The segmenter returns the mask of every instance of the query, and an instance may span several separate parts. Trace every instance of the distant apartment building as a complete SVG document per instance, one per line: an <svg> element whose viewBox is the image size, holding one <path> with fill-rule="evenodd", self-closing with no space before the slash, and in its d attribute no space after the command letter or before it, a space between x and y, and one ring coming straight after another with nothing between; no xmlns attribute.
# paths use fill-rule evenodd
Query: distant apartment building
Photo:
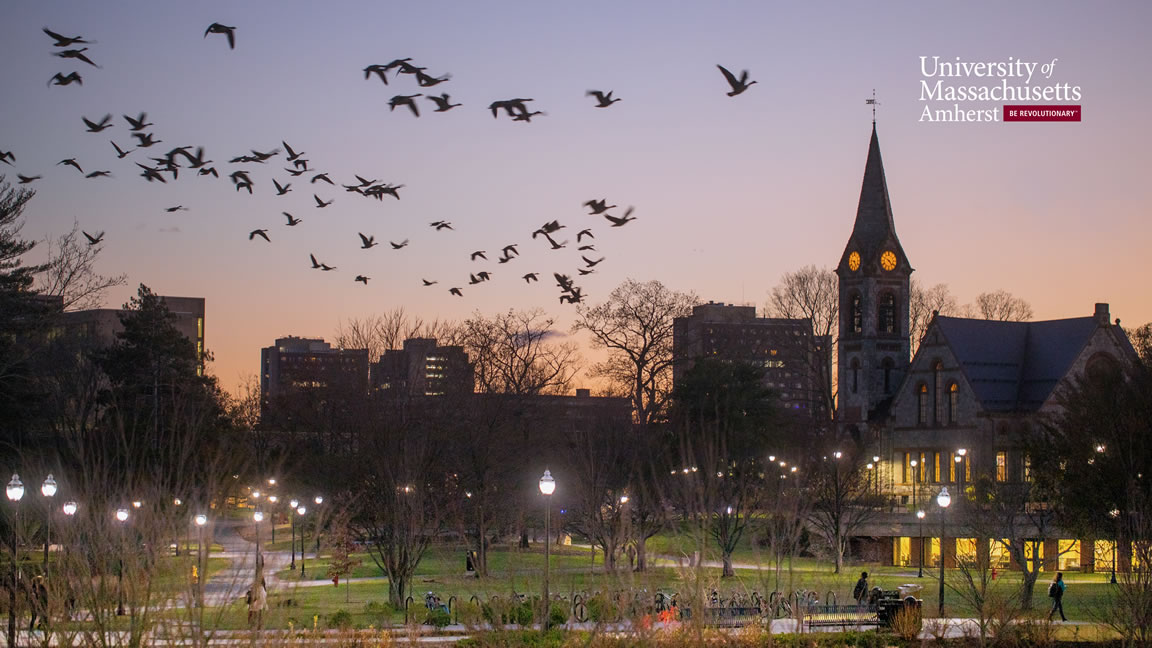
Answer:
<svg viewBox="0 0 1152 648"><path fill-rule="evenodd" d="M810 320L757 317L755 307L710 302L694 306L691 316L674 319L673 343L675 362L673 370L674 385L679 383L698 359L707 358L744 362L763 367L765 385L776 393L783 407L811 416L827 417L820 389L821 376L827 376L830 368L822 366L827 339L813 335Z"/></svg>
<svg viewBox="0 0 1152 648"><path fill-rule="evenodd" d="M371 367L371 384L373 393L382 396L403 396L407 397L470 394L474 391L473 368L462 346L440 346L434 338L412 338L404 341L402 349L389 349Z"/></svg>
<svg viewBox="0 0 1152 648"><path fill-rule="evenodd" d="M115 343L117 334L124 330L120 319L128 312L123 309L92 309L61 313L61 320L65 333L89 338L99 346L110 346ZM173 326L186 337L195 343L200 373L203 374L205 345L205 298L160 296L160 300L168 309L174 317Z"/></svg>
<svg viewBox="0 0 1152 648"><path fill-rule="evenodd" d="M318 390L331 387L344 386L357 395L366 395L369 369L368 349L342 349L334 348L322 339L289 336L275 340L275 345L261 349L261 397L263 406L267 408L271 402L282 397L290 396L302 390Z"/></svg>

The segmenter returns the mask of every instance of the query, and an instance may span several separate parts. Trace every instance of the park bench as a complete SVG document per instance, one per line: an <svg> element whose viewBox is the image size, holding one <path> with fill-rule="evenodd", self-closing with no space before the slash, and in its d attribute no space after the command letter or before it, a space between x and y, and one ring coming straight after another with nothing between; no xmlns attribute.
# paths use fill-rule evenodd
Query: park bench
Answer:
<svg viewBox="0 0 1152 648"><path fill-rule="evenodd" d="M721 627L739 627L762 622L763 614L762 608L758 606L716 606L703 608L702 617L703 624ZM682 620L691 620L693 612L691 608L680 608L679 612Z"/></svg>
<svg viewBox="0 0 1152 648"><path fill-rule="evenodd" d="M817 601L811 601L804 605L802 620L806 628L831 627L839 627L844 630L853 627L869 626L878 627L890 627L896 614L906 610L913 614L916 626L921 627L921 611L922 601L910 595L910 591L918 591L919 587L906 586L896 590L882 590L875 588L867 603L848 605L836 605L833 598L828 604L821 604Z"/></svg>

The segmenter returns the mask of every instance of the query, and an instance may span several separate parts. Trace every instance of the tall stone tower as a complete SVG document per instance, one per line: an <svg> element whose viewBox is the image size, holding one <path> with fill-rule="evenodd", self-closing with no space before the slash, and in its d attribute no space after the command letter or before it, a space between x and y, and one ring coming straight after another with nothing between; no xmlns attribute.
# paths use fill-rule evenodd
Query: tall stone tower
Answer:
<svg viewBox="0 0 1152 648"><path fill-rule="evenodd" d="M840 319L838 353L838 388L837 417L844 428L857 435L868 427L868 422L885 419L890 402L906 375L910 361L909 318L910 276L913 271L897 237L875 124L872 131L855 223L836 271L839 278L839 301Z"/></svg>

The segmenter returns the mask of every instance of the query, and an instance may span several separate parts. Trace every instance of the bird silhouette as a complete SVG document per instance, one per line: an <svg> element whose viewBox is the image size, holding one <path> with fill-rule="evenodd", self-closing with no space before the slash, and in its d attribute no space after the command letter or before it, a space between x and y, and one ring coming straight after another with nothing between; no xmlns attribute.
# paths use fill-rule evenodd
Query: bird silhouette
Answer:
<svg viewBox="0 0 1152 648"><path fill-rule="evenodd" d="M79 36L75 37L66 37L50 30L46 27L42 28L43 32L56 41L53 44L54 47L68 47L75 44L93 44L93 42L86 40Z"/></svg>
<svg viewBox="0 0 1152 648"><path fill-rule="evenodd" d="M410 58L404 58L402 59L396 59L387 64L382 67L384 71L388 71L396 68L400 68L407 65L412 59Z"/></svg>
<svg viewBox="0 0 1152 648"><path fill-rule="evenodd" d="M10 165L15 161L14 154L10 151L0 151L0 162L4 162Z"/></svg>
<svg viewBox="0 0 1152 648"><path fill-rule="evenodd" d="M419 93L414 95L396 95L389 100L390 111L393 111L397 107L407 105L412 112L417 117L419 117L419 111L417 105L414 101L416 97L423 96Z"/></svg>
<svg viewBox="0 0 1152 648"><path fill-rule="evenodd" d="M165 212L169 213L173 213L179 211L188 211L190 210L182 205L176 205L176 206L165 208Z"/></svg>
<svg viewBox="0 0 1152 648"><path fill-rule="evenodd" d="M235 45L235 27L231 27L218 23L213 22L206 30L204 34L205 39L210 34L226 34L230 49L234 49Z"/></svg>
<svg viewBox="0 0 1152 648"><path fill-rule="evenodd" d="M295 226L302 222L302 219L295 218L290 213L286 212L281 212L287 219L286 226Z"/></svg>
<svg viewBox="0 0 1152 648"><path fill-rule="evenodd" d="M571 278L567 275L557 273L553 273L558 285L564 292L570 291L574 287Z"/></svg>
<svg viewBox="0 0 1152 648"><path fill-rule="evenodd" d="M186 150L187 146L183 148L185 149L180 151L187 160L189 164L189 168L200 168L208 164L212 163L212 160L204 160L204 149L201 147L197 147L195 155L190 153Z"/></svg>
<svg viewBox="0 0 1152 648"><path fill-rule="evenodd" d="M261 237L268 242L271 242L266 229L257 229L250 232L249 236L249 240L253 240L257 236Z"/></svg>
<svg viewBox="0 0 1152 648"><path fill-rule="evenodd" d="M455 296L462 297L463 295L461 289L457 287L454 287L449 290L450 294L457 295Z"/></svg>
<svg viewBox="0 0 1152 648"><path fill-rule="evenodd" d="M298 153L293 150L286 142L287 141L282 141L282 145L286 153L286 157L287 161L294 161L300 158L301 156L307 154L303 152Z"/></svg>
<svg viewBox="0 0 1152 648"><path fill-rule="evenodd" d="M561 243L557 243L549 234L545 233L544 235L553 250L562 249L566 247L568 243L567 239Z"/></svg>
<svg viewBox="0 0 1152 648"><path fill-rule="evenodd" d="M112 126L111 122L112 116L111 114L107 114L98 122L94 122L82 116L82 120L87 127L87 132L98 133Z"/></svg>
<svg viewBox="0 0 1152 648"><path fill-rule="evenodd" d="M335 184L329 177L327 173L321 173L314 175L309 182L314 183L318 181L318 180L326 182L331 185L335 186Z"/></svg>
<svg viewBox="0 0 1152 648"><path fill-rule="evenodd" d="M101 170L99 171L94 171L85 175L85 178L111 177L111 171Z"/></svg>
<svg viewBox="0 0 1152 648"><path fill-rule="evenodd" d="M730 97L738 95L744 92L751 85L757 83L756 81L748 81L748 70L743 70L739 79L727 69L721 65L717 65L726 80L731 87L731 91L725 94Z"/></svg>
<svg viewBox="0 0 1152 648"><path fill-rule="evenodd" d="M525 104L534 100L530 98L514 98L514 99L494 101L488 107L494 118L498 117L498 111L501 109L505 110L507 115L514 118L519 114L527 113L528 111Z"/></svg>
<svg viewBox="0 0 1152 648"><path fill-rule="evenodd" d="M478 258L481 258L487 260L486 251L482 250L477 250L479 251L472 252L470 256L470 260L474 261Z"/></svg>
<svg viewBox="0 0 1152 648"><path fill-rule="evenodd" d="M477 276L473 274L470 274L469 285L475 285L483 282L485 280L477 278Z"/></svg>
<svg viewBox="0 0 1152 648"><path fill-rule="evenodd" d="M438 231L445 229L449 229L450 230L454 229L451 223L446 221L435 221L428 224L433 227Z"/></svg>
<svg viewBox="0 0 1152 648"><path fill-rule="evenodd" d="M215 167L204 167L206 168L201 168L198 172L199 175L211 175L218 178L219 175Z"/></svg>
<svg viewBox="0 0 1152 648"><path fill-rule="evenodd" d="M247 171L241 170L237 170L233 172L228 176L233 180L234 183L238 183L242 182L251 183L252 181Z"/></svg>
<svg viewBox="0 0 1152 648"><path fill-rule="evenodd" d="M312 265L312 269L317 269L321 268L321 264L319 263L314 255L315 254L310 254L310 258Z"/></svg>
<svg viewBox="0 0 1152 648"><path fill-rule="evenodd" d="M138 163L135 164L143 170L141 176L146 178L149 182L158 181L162 183L166 183L166 181L160 173L158 169Z"/></svg>
<svg viewBox="0 0 1152 648"><path fill-rule="evenodd" d="M366 287L370 278L363 275L357 275L354 280L354 281L363 283Z"/></svg>
<svg viewBox="0 0 1152 648"><path fill-rule="evenodd" d="M581 256L582 260L585 262L586 266L590 268L594 267L606 259L603 257L597 260L593 261L589 259L585 256Z"/></svg>
<svg viewBox="0 0 1152 648"><path fill-rule="evenodd" d="M314 193L314 197L316 204L316 208L324 208L330 205L334 202L334 199L330 200L326 202L322 200Z"/></svg>
<svg viewBox="0 0 1152 648"><path fill-rule="evenodd" d="M78 59L98 68L100 67L83 53L89 49L86 46L85 48L65 50L60 52L54 52L53 55L63 58L67 58Z"/></svg>
<svg viewBox="0 0 1152 648"><path fill-rule="evenodd" d="M444 93L439 96L429 95L425 98L436 104L437 107L434 112L445 112L454 108L463 105L459 103L454 104L450 103L450 97L448 93Z"/></svg>
<svg viewBox="0 0 1152 648"><path fill-rule="evenodd" d="M142 111L136 119L134 119L127 115L122 115L124 119L128 122L132 131L140 131L147 127L155 125L154 124L146 122L147 114Z"/></svg>
<svg viewBox="0 0 1152 648"><path fill-rule="evenodd" d="M590 208L590 215L598 215L610 209L618 207L615 205L606 205L606 199L601 199L597 200L589 200L582 205Z"/></svg>
<svg viewBox="0 0 1152 648"><path fill-rule="evenodd" d="M138 148L146 148L162 142L164 140L158 140L154 139L154 135L151 133L132 133L132 136L138 139Z"/></svg>
<svg viewBox="0 0 1152 648"><path fill-rule="evenodd" d="M242 189L246 189L251 196L253 193L253 183L249 182L240 182L235 184L235 188L237 192Z"/></svg>
<svg viewBox="0 0 1152 648"><path fill-rule="evenodd" d="M611 227L620 227L637 218L630 216L635 208L629 207L622 217L615 217L610 214L604 214L605 218L612 223Z"/></svg>
<svg viewBox="0 0 1152 648"><path fill-rule="evenodd" d="M582 302L582 296L578 289L571 294L564 294L560 295L559 300L561 304L566 302L574 304Z"/></svg>
<svg viewBox="0 0 1152 648"><path fill-rule="evenodd" d="M582 268L578 269L578 273L582 276L586 276L595 272L595 269L591 268Z"/></svg>
<svg viewBox="0 0 1152 648"><path fill-rule="evenodd" d="M398 243L390 241L389 242L392 248L392 249L396 250L401 249L405 247L409 244L409 240L405 238L402 242Z"/></svg>
<svg viewBox="0 0 1152 648"><path fill-rule="evenodd" d="M514 116L512 121L530 122L533 117L537 116L546 115L543 111L539 111L529 112L525 111Z"/></svg>
<svg viewBox="0 0 1152 648"><path fill-rule="evenodd" d="M58 162L57 165L65 165L70 166L76 169L83 174L84 172L83 170L77 162L75 158L68 158Z"/></svg>
<svg viewBox="0 0 1152 648"><path fill-rule="evenodd" d="M130 149L127 151L122 150L115 142L110 140L110 142L113 146L116 151L118 159L122 159L136 149Z"/></svg>
<svg viewBox="0 0 1152 648"><path fill-rule="evenodd" d="M620 98L612 98L613 90L606 93L598 90L590 90L586 92L586 96L594 96L598 102L595 107L602 108L609 107L614 103L620 101Z"/></svg>
<svg viewBox="0 0 1152 648"><path fill-rule="evenodd" d="M591 238L595 238L594 234L592 233L591 229L584 229L577 233L577 243L580 243L585 236Z"/></svg>
<svg viewBox="0 0 1152 648"><path fill-rule="evenodd" d="M517 244L510 244L502 248L502 252L505 256L514 255L519 256Z"/></svg>
<svg viewBox="0 0 1152 648"><path fill-rule="evenodd" d="M368 66L363 69L365 80L369 80L372 74L377 74L384 85L388 85L387 74L387 69L384 65L374 64Z"/></svg>
<svg viewBox="0 0 1152 648"><path fill-rule="evenodd" d="M297 169L289 168L284 168L284 171L288 172L292 177L298 177L308 171L306 170Z"/></svg>
<svg viewBox="0 0 1152 648"><path fill-rule="evenodd" d="M553 220L553 221L546 223L540 228L533 232L533 238L540 234L548 235L566 227L566 226L559 224L558 220Z"/></svg>
<svg viewBox="0 0 1152 648"><path fill-rule="evenodd" d="M49 79L48 85L66 86L75 83L83 85L82 77L76 72L72 72L67 75L60 73L58 73Z"/></svg>
<svg viewBox="0 0 1152 648"><path fill-rule="evenodd" d="M424 286L426 287L438 284L438 280L434 280L430 281L422 278L421 280Z"/></svg>
<svg viewBox="0 0 1152 648"><path fill-rule="evenodd" d="M334 270L338 268L334 266L329 266L323 263L319 265L321 270L326 272Z"/></svg>
<svg viewBox="0 0 1152 648"><path fill-rule="evenodd" d="M538 273L527 273L521 277L529 284L534 281L538 281Z"/></svg>
<svg viewBox="0 0 1152 648"><path fill-rule="evenodd" d="M595 245L592 244L589 244L578 247L578 251L594 251L596 250Z"/></svg>
<svg viewBox="0 0 1152 648"><path fill-rule="evenodd" d="M25 176L17 173L18 184L28 184L34 181L41 179L42 176L37 175L35 176Z"/></svg>
<svg viewBox="0 0 1152 648"><path fill-rule="evenodd" d="M451 78L450 75L446 74L441 77L433 77L418 69L415 73L419 87L431 87L447 81Z"/></svg>
<svg viewBox="0 0 1152 648"><path fill-rule="evenodd" d="M369 249L379 244L374 240L374 236L366 236L362 233L358 233L360 238L362 242L361 249Z"/></svg>
<svg viewBox="0 0 1152 648"><path fill-rule="evenodd" d="M276 188L277 194L275 195L284 195L291 191L291 183L286 183L288 184L282 186L277 180L273 179L273 182Z"/></svg>
<svg viewBox="0 0 1152 648"><path fill-rule="evenodd" d="M89 246L100 244L103 240L105 235L104 231L98 232L96 236L90 235L86 231L82 231L82 234L87 238Z"/></svg>

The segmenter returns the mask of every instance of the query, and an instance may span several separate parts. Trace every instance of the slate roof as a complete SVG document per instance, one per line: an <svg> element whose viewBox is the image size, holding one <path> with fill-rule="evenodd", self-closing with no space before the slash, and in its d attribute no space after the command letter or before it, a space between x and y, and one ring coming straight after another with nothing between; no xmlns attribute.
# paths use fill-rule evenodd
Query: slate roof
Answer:
<svg viewBox="0 0 1152 648"><path fill-rule="evenodd" d="M873 125L856 217L852 233L842 256L841 267L845 266L847 257L852 249L857 249L866 262L875 261L885 245L892 245L903 262L907 259L896 235L891 204L875 124Z"/></svg>
<svg viewBox="0 0 1152 648"><path fill-rule="evenodd" d="M936 316L935 323L963 370L971 386L985 411L1002 412L1034 412L1046 401L1097 329L1096 318L1088 317L1032 322L1008 322Z"/></svg>

